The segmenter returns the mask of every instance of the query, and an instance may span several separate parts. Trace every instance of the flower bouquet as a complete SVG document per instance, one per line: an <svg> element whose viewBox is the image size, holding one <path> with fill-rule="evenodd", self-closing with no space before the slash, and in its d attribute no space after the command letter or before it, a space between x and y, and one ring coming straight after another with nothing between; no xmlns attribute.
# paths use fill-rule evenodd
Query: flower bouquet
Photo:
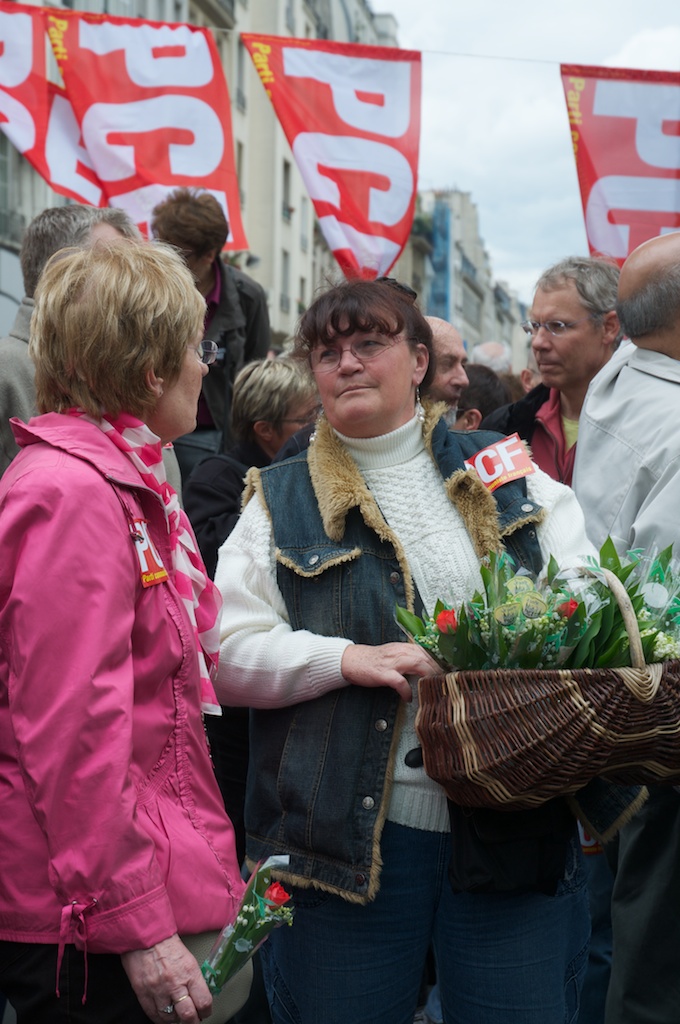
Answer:
<svg viewBox="0 0 680 1024"><path fill-rule="evenodd" d="M442 674L420 680L416 725L428 774L441 784L455 803L470 806L529 808L559 795L572 793L600 774L622 785L680 780L680 586L680 567L669 548L655 556L634 550L621 559L609 538L601 549L599 562L592 561L579 570L563 572L552 558L544 579L536 580L516 569L507 555L490 555L481 569L483 589L457 608L438 602L431 617L420 618L400 608L396 617L411 639L425 647L442 666Z"/></svg>
<svg viewBox="0 0 680 1024"><path fill-rule="evenodd" d="M651 662L680 657L680 566L673 561L670 547L651 559L639 551L631 551L622 561L610 539L601 548L599 562L591 561L581 570L561 571L554 558L550 559L545 578L536 581L526 570L515 571L514 563L506 553L491 553L480 569L484 589L456 610L439 600L431 617L420 618L398 606L396 617L408 636L426 649L445 670L580 668L609 668L631 666L630 638L622 609L611 587L618 581L625 591L638 627L644 662Z"/></svg>
<svg viewBox="0 0 680 1024"><path fill-rule="evenodd" d="M218 994L229 980L244 966L273 929L282 925L292 925L293 909L286 905L291 897L278 882L271 882L272 869L287 867L289 857L285 856L272 856L255 868L248 882L236 919L223 929L200 968L212 994Z"/></svg>

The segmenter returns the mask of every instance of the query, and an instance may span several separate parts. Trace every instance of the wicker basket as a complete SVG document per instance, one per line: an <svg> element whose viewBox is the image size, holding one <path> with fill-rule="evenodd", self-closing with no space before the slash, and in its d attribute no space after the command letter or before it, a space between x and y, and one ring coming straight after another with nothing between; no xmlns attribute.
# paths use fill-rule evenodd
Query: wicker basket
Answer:
<svg viewBox="0 0 680 1024"><path fill-rule="evenodd" d="M633 668L529 671L521 670L464 671L420 679L416 726L427 774L442 786L451 800L462 806L517 809L535 807L556 796L574 793L598 775L623 785L680 781L680 660L645 666L636 618L626 591L616 577L607 573L607 581L621 608L629 635Z"/></svg>

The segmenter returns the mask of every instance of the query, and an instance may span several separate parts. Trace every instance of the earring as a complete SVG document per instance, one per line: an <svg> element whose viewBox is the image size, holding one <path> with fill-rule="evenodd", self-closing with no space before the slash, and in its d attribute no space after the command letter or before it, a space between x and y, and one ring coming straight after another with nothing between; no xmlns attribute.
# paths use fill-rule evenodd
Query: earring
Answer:
<svg viewBox="0 0 680 1024"><path fill-rule="evenodd" d="M419 422L423 423L425 419L425 411L421 403L420 396L420 390L419 385L416 389L416 395L415 414Z"/></svg>

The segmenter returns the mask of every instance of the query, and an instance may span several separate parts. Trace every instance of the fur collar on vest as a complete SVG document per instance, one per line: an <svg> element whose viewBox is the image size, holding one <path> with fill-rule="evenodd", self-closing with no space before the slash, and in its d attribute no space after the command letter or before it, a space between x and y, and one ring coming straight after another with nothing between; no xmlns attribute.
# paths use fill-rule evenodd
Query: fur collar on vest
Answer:
<svg viewBox="0 0 680 1024"><path fill-rule="evenodd" d="M366 524L382 539L392 544L403 569L409 605L414 594L404 552L399 541L385 520L356 463L323 415L319 421L307 454L310 477L325 531L332 540L341 541L344 535L346 519L352 508L358 508ZM544 516L544 509L514 523L507 529L501 532L495 500L474 470L459 469L444 481L447 494L463 519L478 557L482 558L491 551L500 551L503 546L503 537L529 521L538 521ZM426 448L432 456L432 434L447 405L442 403L425 403L425 420L423 426L423 437ZM257 470L251 470L247 476L244 494L244 506L256 491L264 503Z"/></svg>

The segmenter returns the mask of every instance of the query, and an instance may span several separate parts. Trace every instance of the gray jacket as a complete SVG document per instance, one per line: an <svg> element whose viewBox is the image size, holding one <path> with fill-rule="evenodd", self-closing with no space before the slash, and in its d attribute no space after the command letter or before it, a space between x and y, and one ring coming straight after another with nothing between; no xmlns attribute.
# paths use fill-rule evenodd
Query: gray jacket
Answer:
<svg viewBox="0 0 680 1024"><path fill-rule="evenodd" d="M34 366L28 355L28 346L30 321L34 306L33 300L24 297L18 309L14 323L8 336L0 340L0 476L3 474L19 450L9 423L10 417L17 417L26 422L35 414Z"/></svg>
<svg viewBox="0 0 680 1024"><path fill-rule="evenodd" d="M622 346L591 382L581 414L573 486L585 515L587 532L592 542L599 548L609 533L620 551L640 547L661 549L674 542L680 554L680 437L675 426L680 420L680 360L627 343Z"/></svg>

